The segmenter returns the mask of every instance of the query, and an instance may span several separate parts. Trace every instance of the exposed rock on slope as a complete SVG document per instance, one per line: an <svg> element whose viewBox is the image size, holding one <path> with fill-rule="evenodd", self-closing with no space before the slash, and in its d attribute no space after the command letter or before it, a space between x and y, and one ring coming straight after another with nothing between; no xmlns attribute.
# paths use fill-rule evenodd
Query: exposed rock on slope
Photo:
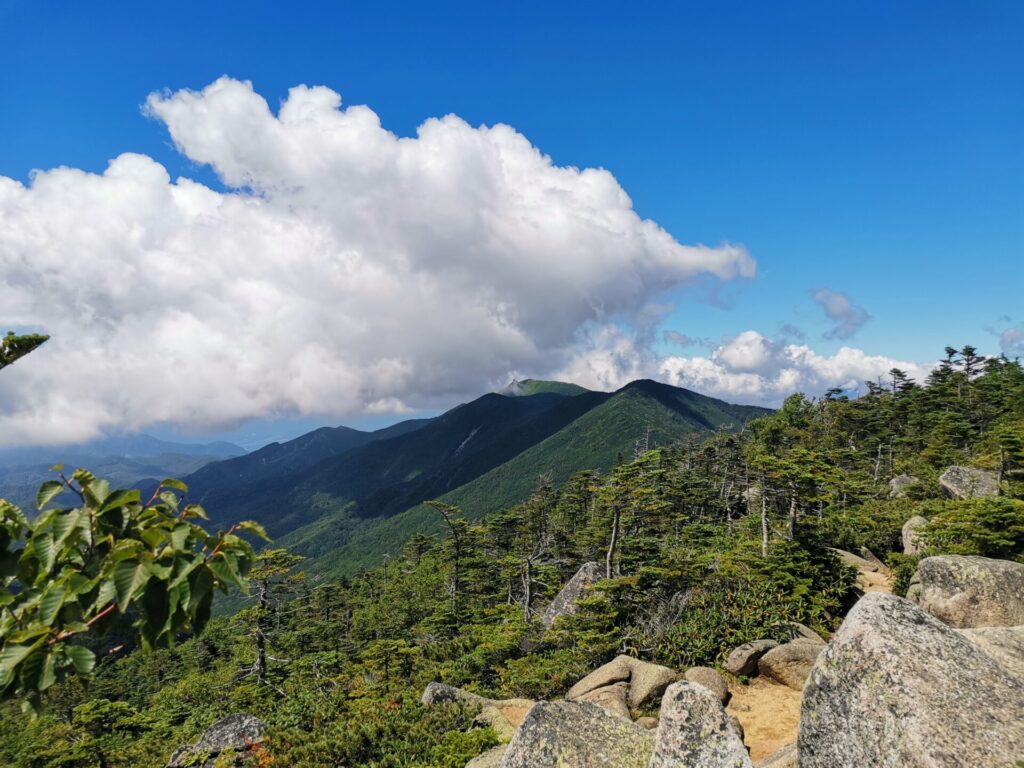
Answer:
<svg viewBox="0 0 1024 768"><path fill-rule="evenodd" d="M549 629L560 616L575 614L577 609L576 602L584 596L590 585L604 577L600 564L592 561L584 564L570 580L560 591L542 615L542 624Z"/></svg>
<svg viewBox="0 0 1024 768"><path fill-rule="evenodd" d="M500 763L501 768L631 768L646 768L654 745L654 737L651 732L636 724L610 714L595 705L583 702L560 701L539 703L532 708L508 746Z"/></svg>
<svg viewBox="0 0 1024 768"><path fill-rule="evenodd" d="M724 705L729 699L729 690L726 681L718 671L709 667L694 667L687 670L684 675L684 680L703 686L714 693Z"/></svg>
<svg viewBox="0 0 1024 768"><path fill-rule="evenodd" d="M917 574L919 591L915 590L914 599L922 608L951 626L962 628L993 626L1012 626L1024 624L1024 564L973 556L949 556L927 557L919 563Z"/></svg>
<svg viewBox="0 0 1024 768"><path fill-rule="evenodd" d="M955 499L965 499L987 497L992 497L998 495L999 487L996 476L993 472L973 468L953 465L949 467L939 478L939 483L942 489L946 494Z"/></svg>
<svg viewBox="0 0 1024 768"><path fill-rule="evenodd" d="M894 477L889 481L890 493L890 498L899 498L905 496L908 489L919 482L917 478L906 474L902 474Z"/></svg>
<svg viewBox="0 0 1024 768"><path fill-rule="evenodd" d="M905 555L912 556L923 554L923 541L919 530L928 524L928 520L922 516L918 515L907 520L902 529L902 541Z"/></svg>
<svg viewBox="0 0 1024 768"><path fill-rule="evenodd" d="M187 765L196 768L211 768L215 765L224 766L242 765L245 753L249 748L263 741L265 726L261 720L250 714L239 713L230 715L218 721L206 729L198 742L194 745L179 748L171 757L167 768L182 768Z"/></svg>
<svg viewBox="0 0 1024 768"><path fill-rule="evenodd" d="M691 766L703 768L753 768L740 735L724 710L716 694L696 683L678 682L668 688L662 700L654 749L648 768L681 768Z"/></svg>
<svg viewBox="0 0 1024 768"><path fill-rule="evenodd" d="M848 766L888 766L904 768L941 768L958 766L1014 767L1024 756L1024 683L959 633L906 600L888 594L874 593L864 596L851 611L829 646L818 658L804 691L799 740L800 768L844 768Z"/></svg>

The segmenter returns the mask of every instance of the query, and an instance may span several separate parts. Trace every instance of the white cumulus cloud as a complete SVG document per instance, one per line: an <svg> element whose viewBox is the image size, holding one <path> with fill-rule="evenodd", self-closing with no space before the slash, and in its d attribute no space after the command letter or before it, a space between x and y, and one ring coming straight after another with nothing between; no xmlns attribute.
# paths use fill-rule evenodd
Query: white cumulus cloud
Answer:
<svg viewBox="0 0 1024 768"><path fill-rule="evenodd" d="M832 355L819 354L806 345L786 343L768 338L752 329L723 340L707 357L670 356L659 360L659 376L670 383L734 401L776 405L793 392L803 392L811 396L820 396L829 388L838 387L849 392L863 391L862 383L869 380L886 379L888 371L897 367L921 383L930 371L930 366L880 355L871 355L859 349L844 346Z"/></svg>
<svg viewBox="0 0 1024 768"><path fill-rule="evenodd" d="M702 275L727 280L754 276L755 262L741 246L684 246L654 222L638 217L627 194L606 169L560 167L509 125L473 127L454 115L425 121L413 137L401 138L382 127L376 114L364 105L341 109L341 96L324 87L294 87L276 112L247 83L223 77L202 90L152 95L145 110L166 126L177 149L192 161L211 166L228 190L217 191L185 177L172 180L162 166L145 155L122 154L100 175L65 167L33 173L28 185L0 176L0 322L50 332L53 341L0 375L0 444L85 440L100 433L168 422L212 426L283 413L341 415L362 412L396 412L484 389L520 370L554 370L579 364L605 344L581 341L581 332L640 316L657 296ZM638 353L650 369L650 355L621 345L606 366Z"/></svg>

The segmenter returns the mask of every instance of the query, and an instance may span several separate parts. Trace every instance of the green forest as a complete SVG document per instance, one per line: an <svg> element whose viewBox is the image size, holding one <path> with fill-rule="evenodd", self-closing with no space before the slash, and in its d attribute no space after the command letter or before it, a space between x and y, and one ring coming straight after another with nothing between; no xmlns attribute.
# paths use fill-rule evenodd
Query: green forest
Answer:
<svg viewBox="0 0 1024 768"><path fill-rule="evenodd" d="M459 767L499 740L491 728L472 728L474 710L459 703L425 708L419 698L428 682L441 681L492 697L557 697L588 671L622 653L677 668L718 663L737 644L776 634L787 621L800 621L827 635L857 598L856 574L831 551L869 549L893 569L896 592L905 592L918 558L904 555L900 529L914 515L929 519L922 535L928 552L984 555L1024 562L1024 370L1019 362L951 347L926 381L914 382L897 369L854 399L835 389L816 399L795 393L777 410L738 429L690 434L663 444L643 433L609 471L583 470L566 479L528 478L535 488L519 503L482 518L470 505L436 501L426 505L443 534L416 533L371 568L334 579L304 568L303 557L272 543L255 548L261 528L244 524L210 537L177 501L185 487L167 482L155 507L121 496L118 509L153 518L136 532L141 540L167 542L166 584L205 585L203 603L137 594L132 581L111 587L120 611L100 622L64 626L69 649L89 647L93 659L79 667L72 649L60 676L29 670L21 682L1 657L0 764L36 768L163 766L177 746L193 743L210 723L233 712L250 712L268 723L268 739L246 758L253 766ZM553 596L586 562L598 562L604 576L581 602L579 612L545 628L540 617ZM952 464L994 472L998 496L961 500L945 497L937 479ZM209 619L209 596L248 584L242 609ZM3 622L14 630L15 571L7 569ZM96 480L85 472L70 482L88 491ZM54 614L78 605L63 593ZM13 548L22 530L15 526L2 543ZM889 481L905 475L905 490L895 493ZM21 513L9 505L0 509L8 522ZM124 646L141 631L141 645L127 653ZM216 566L230 549L232 569ZM105 492L95 509L113 509ZM197 569L182 577L177 562ZM94 606L104 601L82 587ZM39 496L45 505L60 488ZM44 568L35 579L56 578ZM163 632L147 631L159 618Z"/></svg>

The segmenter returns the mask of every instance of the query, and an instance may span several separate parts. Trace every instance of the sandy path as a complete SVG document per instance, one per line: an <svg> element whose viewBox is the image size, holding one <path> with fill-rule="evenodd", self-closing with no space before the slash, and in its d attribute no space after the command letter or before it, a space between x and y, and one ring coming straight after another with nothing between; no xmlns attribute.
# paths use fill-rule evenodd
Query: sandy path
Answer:
<svg viewBox="0 0 1024 768"><path fill-rule="evenodd" d="M728 714L736 716L744 728L745 735L744 740L750 751L750 757L755 762L771 754L787 744L796 740L800 714L801 693L788 687L770 682L762 678L754 678L749 685L734 683L729 686L732 696L727 707Z"/></svg>

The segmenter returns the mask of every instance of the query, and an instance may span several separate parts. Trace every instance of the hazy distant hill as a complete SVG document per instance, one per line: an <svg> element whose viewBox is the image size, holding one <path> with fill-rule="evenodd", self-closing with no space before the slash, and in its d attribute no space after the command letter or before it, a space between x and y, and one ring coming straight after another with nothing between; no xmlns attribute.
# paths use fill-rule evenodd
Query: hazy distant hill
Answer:
<svg viewBox="0 0 1024 768"><path fill-rule="evenodd" d="M274 444L242 457L211 464L186 478L192 499L201 502L219 526L250 517L263 523L278 543L320 560L310 568L349 572L399 547L412 531L432 529L437 520L421 503L439 497L463 507L467 514L476 518L518 501L530 493L542 474L559 483L581 469L608 469L619 454L630 455L638 439L654 445L670 443L687 434L731 426L737 428L767 409L736 405L649 380L636 381L614 393L590 391L572 384L527 380L459 406L434 419L406 422L371 433L344 428L320 429L284 444Z"/></svg>
<svg viewBox="0 0 1024 768"><path fill-rule="evenodd" d="M245 454L244 449L227 442L199 444L169 442L143 434L108 438L74 445L0 449L0 498L5 498L18 505L31 515L35 510L34 500L39 484L52 477L51 466L61 463L71 470L77 467L86 467L99 476L107 479L116 487L130 487L150 478L179 477L192 473L209 463Z"/></svg>

